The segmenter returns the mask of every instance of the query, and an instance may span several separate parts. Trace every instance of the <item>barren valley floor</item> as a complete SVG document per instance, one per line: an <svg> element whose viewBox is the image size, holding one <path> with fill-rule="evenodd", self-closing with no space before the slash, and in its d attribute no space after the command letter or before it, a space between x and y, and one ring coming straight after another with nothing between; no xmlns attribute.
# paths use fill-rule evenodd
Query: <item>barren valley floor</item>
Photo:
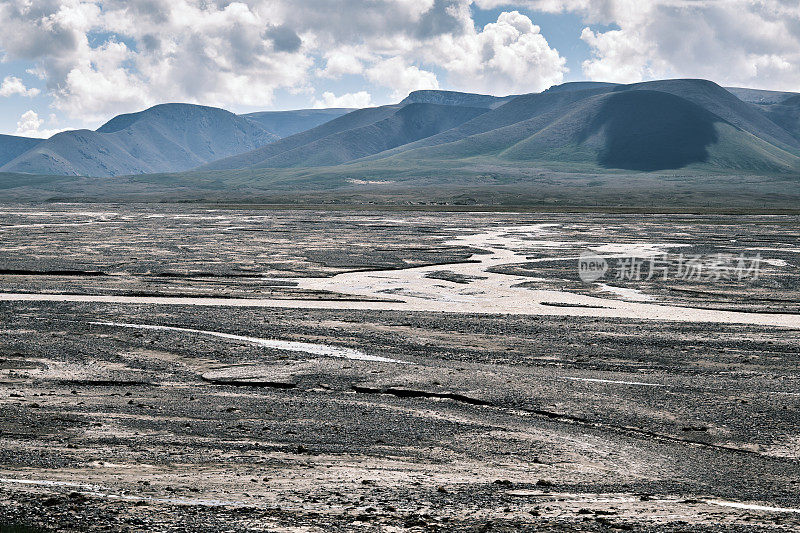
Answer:
<svg viewBox="0 0 800 533"><path fill-rule="evenodd" d="M183 205L48 205L0 205L0 529L12 531L360 531L793 531L800 527L800 231L800 216L654 215L303 211L213 208ZM689 257L759 257L759 276L654 276L636 281L613 273L586 283L578 277L578 258L589 251L614 266L630 257L663 257L665 271Z"/></svg>

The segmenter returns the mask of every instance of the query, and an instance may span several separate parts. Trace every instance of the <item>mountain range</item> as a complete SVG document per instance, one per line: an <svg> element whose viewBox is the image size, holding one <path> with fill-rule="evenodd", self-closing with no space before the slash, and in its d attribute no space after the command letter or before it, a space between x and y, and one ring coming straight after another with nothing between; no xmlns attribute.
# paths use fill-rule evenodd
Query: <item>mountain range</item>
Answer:
<svg viewBox="0 0 800 533"><path fill-rule="evenodd" d="M263 112L237 115L221 109L185 104L163 104L140 112L117 116L95 131L81 130L60 133L46 140L0 136L0 173L110 177L149 174L141 183L213 184L218 190L243 186L265 189L332 189L367 183L464 183L489 178L507 183L553 176L627 174L723 175L738 174L787 177L790 181L800 174L800 94L742 88L724 88L708 80L682 79L625 84L578 82L562 84L542 92L501 97L439 90L416 91L397 104L360 109L331 109Z"/></svg>
<svg viewBox="0 0 800 533"><path fill-rule="evenodd" d="M239 116L223 109L189 104L161 104L140 112L116 116L96 130L76 130L59 133L46 140L0 135L0 172L16 172L57 175L109 176L184 171L218 159L255 149L280 138L318 125L352 110L346 109L329 109L255 113Z"/></svg>
<svg viewBox="0 0 800 533"><path fill-rule="evenodd" d="M468 174L470 166L506 168L542 167L562 170L623 171L649 172L682 169L768 173L797 172L800 168L800 99L798 95L739 90L740 97L718 85L704 80L666 80L625 85L598 83L569 83L541 92L499 99L485 96L437 91L415 92L399 104L359 110L337 118L322 125L254 150L207 164L198 171L240 171L255 176L267 169L317 169L328 174L336 166L344 175L409 175L420 169L453 168Z"/></svg>

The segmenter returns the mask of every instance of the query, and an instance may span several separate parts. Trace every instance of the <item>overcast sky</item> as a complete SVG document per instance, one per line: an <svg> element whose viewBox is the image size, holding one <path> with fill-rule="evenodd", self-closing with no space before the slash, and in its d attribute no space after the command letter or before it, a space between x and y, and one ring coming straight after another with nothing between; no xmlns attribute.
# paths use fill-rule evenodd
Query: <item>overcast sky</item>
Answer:
<svg viewBox="0 0 800 533"><path fill-rule="evenodd" d="M43 137L67 128L96 127L116 114L135 111L163 102L187 102L218 106L237 112L312 107L360 107L397 101L413 90L440 88L502 95L539 91L564 81L593 80L628 82L670 77L702 77L727 85L800 91L800 0L369 0L39 0L0 0L0 133Z"/></svg>

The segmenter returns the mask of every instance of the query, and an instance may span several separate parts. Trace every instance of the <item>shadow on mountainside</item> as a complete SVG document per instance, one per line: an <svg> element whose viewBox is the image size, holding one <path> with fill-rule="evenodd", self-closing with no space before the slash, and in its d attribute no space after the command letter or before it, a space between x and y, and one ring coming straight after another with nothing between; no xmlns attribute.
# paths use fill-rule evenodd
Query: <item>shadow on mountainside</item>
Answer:
<svg viewBox="0 0 800 533"><path fill-rule="evenodd" d="M719 117L697 105L677 96L663 92L638 90L611 93L605 100L599 112L586 129L584 139L599 132L604 140L604 144L597 161L602 167L644 171L654 171L681 168L693 163L708 162L708 147L719 140L714 122L724 122Z"/></svg>

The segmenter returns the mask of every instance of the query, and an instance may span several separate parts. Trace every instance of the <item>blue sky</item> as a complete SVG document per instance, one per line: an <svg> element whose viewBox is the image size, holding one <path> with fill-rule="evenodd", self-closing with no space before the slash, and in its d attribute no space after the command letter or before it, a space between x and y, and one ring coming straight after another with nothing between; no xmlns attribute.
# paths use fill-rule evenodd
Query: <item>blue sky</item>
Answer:
<svg viewBox="0 0 800 533"><path fill-rule="evenodd" d="M490 0L240 0L2 0L0 8L0 133L45 136L66 128L95 128L116 114L139 110L158 103L180 101L223 107L235 112L313 107L378 105L396 101L412 90L433 88L502 94L541 91L554 84L584 80L630 82L669 77L704 77L722 84L800 91L800 7L796 0Z"/></svg>

